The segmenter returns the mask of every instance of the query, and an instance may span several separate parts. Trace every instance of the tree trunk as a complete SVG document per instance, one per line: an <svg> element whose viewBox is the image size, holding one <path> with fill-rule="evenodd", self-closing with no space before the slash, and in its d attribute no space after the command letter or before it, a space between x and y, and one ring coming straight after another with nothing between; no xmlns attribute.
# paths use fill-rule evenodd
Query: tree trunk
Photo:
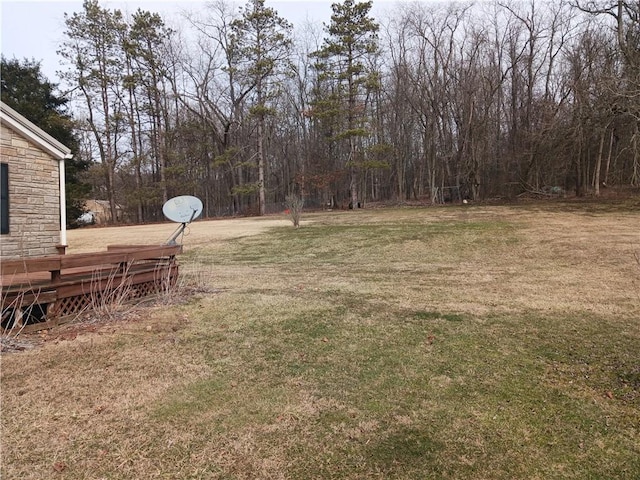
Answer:
<svg viewBox="0 0 640 480"><path fill-rule="evenodd" d="M597 159L596 158L596 162L593 180L594 193L595 197L600 196L600 173L602 162L602 157L603 153L606 130L603 130L601 134Z"/></svg>
<svg viewBox="0 0 640 480"><path fill-rule="evenodd" d="M265 177L265 168L263 144L264 115L261 114L257 126L257 149L259 193L259 215L263 217L266 213Z"/></svg>
<svg viewBox="0 0 640 480"><path fill-rule="evenodd" d="M614 130L612 129L610 136L608 154L606 165L604 178L603 185L606 186L608 185L608 178L611 161L612 155L614 136Z"/></svg>

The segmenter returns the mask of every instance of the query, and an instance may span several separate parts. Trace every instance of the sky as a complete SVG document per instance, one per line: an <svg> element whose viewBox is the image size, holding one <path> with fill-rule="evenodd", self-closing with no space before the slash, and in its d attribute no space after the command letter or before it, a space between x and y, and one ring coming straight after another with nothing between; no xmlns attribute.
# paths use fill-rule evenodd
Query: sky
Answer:
<svg viewBox="0 0 640 480"><path fill-rule="evenodd" d="M64 37L64 13L82 12L82 0L0 0L0 50L7 59L34 59L41 63L41 70L45 77L53 83L59 83L56 72L61 69L60 60L56 53ZM101 0L100 5L111 10L119 9L126 13L133 13L139 8L161 14L170 27L180 22L184 11L199 11L205 8L206 0L151 0L119 1ZM330 4L334 1L326 0L267 0L266 5L273 8L282 16L295 25L308 20L321 24L329 21L331 12ZM235 1L239 6L245 4L244 0Z"/></svg>

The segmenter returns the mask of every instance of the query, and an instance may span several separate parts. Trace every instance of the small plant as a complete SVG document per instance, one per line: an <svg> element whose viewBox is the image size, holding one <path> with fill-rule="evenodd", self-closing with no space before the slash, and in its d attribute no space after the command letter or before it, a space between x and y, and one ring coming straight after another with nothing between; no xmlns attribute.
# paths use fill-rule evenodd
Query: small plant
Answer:
<svg viewBox="0 0 640 480"><path fill-rule="evenodd" d="M38 302L39 291L32 291L29 295L30 300L27 300L27 293L23 290L19 295L9 301L4 293L1 299L2 306L0 330L0 352L23 350L30 346L30 342L23 341L19 338L32 316L37 315L38 317L42 315L42 308Z"/></svg>
<svg viewBox="0 0 640 480"><path fill-rule="evenodd" d="M291 194L286 196L285 201L285 205L289 215L295 228L298 228L300 225L300 219L304 203L304 199L295 194Z"/></svg>
<svg viewBox="0 0 640 480"><path fill-rule="evenodd" d="M196 293L211 293L215 290L211 288L214 276L212 270L206 261L197 256L180 263L180 274L168 265L164 265L156 271L156 283L160 286L155 299L155 303L163 305L172 305L180 303L185 299Z"/></svg>
<svg viewBox="0 0 640 480"><path fill-rule="evenodd" d="M157 292L158 297L164 299L172 299L175 295L177 279L174 276L174 271L171 260L165 264L160 262L156 267L154 274L154 281L157 286L158 291Z"/></svg>
<svg viewBox="0 0 640 480"><path fill-rule="evenodd" d="M109 319L111 320L123 314L126 306L133 297L133 289L129 273L132 265L128 263L120 266L118 270L113 269L105 279L99 270L95 271L92 276L91 286L91 290L88 309L92 311L97 318Z"/></svg>
<svg viewBox="0 0 640 480"><path fill-rule="evenodd" d="M21 298L17 298L9 304L2 306L2 325L0 335L0 351L4 352L21 348L17 344L17 339L25 325L21 322L19 306L21 302Z"/></svg>
<svg viewBox="0 0 640 480"><path fill-rule="evenodd" d="M0 288L0 352L16 351L23 350L31 346L31 342L20 338L26 326L33 321L41 321L45 314L46 308L41 305L40 290L41 289L34 287L29 280L27 284L18 294L14 296L4 288ZM8 285L13 284L14 276L7 280ZM21 252L22 250L22 240L21 242Z"/></svg>

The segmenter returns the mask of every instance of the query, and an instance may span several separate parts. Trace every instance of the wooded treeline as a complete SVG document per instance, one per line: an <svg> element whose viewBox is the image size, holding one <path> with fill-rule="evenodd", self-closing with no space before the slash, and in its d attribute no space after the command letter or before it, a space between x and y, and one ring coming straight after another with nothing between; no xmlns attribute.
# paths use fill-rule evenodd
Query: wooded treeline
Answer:
<svg viewBox="0 0 640 480"><path fill-rule="evenodd" d="M158 14L139 10L130 17L87 0L82 11L66 16L65 42L59 49L67 64L62 79L73 88L81 155L96 161L88 177L98 198L109 199L114 218L117 204L123 206L132 222L160 220L162 203L174 195L190 194L202 198L205 216L252 214L281 210L286 196L293 193L304 197L307 206L357 207L373 201L427 200L435 203L514 196L526 191L598 194L603 186L640 184L639 132L640 99L640 1L611 2L548 0L400 4L383 18L372 17L372 3L349 0L332 5L332 18L326 26L291 25L261 0L251 0L245 5L215 2L187 20L185 31L172 31Z"/></svg>

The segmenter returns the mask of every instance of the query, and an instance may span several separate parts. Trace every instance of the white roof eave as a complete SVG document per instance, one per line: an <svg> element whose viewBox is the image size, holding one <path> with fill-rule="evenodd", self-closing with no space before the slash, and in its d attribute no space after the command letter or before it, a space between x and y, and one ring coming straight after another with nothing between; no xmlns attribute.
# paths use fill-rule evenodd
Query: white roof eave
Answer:
<svg viewBox="0 0 640 480"><path fill-rule="evenodd" d="M50 154L58 161L72 158L71 150L21 115L3 102L0 102L0 119L9 126Z"/></svg>

